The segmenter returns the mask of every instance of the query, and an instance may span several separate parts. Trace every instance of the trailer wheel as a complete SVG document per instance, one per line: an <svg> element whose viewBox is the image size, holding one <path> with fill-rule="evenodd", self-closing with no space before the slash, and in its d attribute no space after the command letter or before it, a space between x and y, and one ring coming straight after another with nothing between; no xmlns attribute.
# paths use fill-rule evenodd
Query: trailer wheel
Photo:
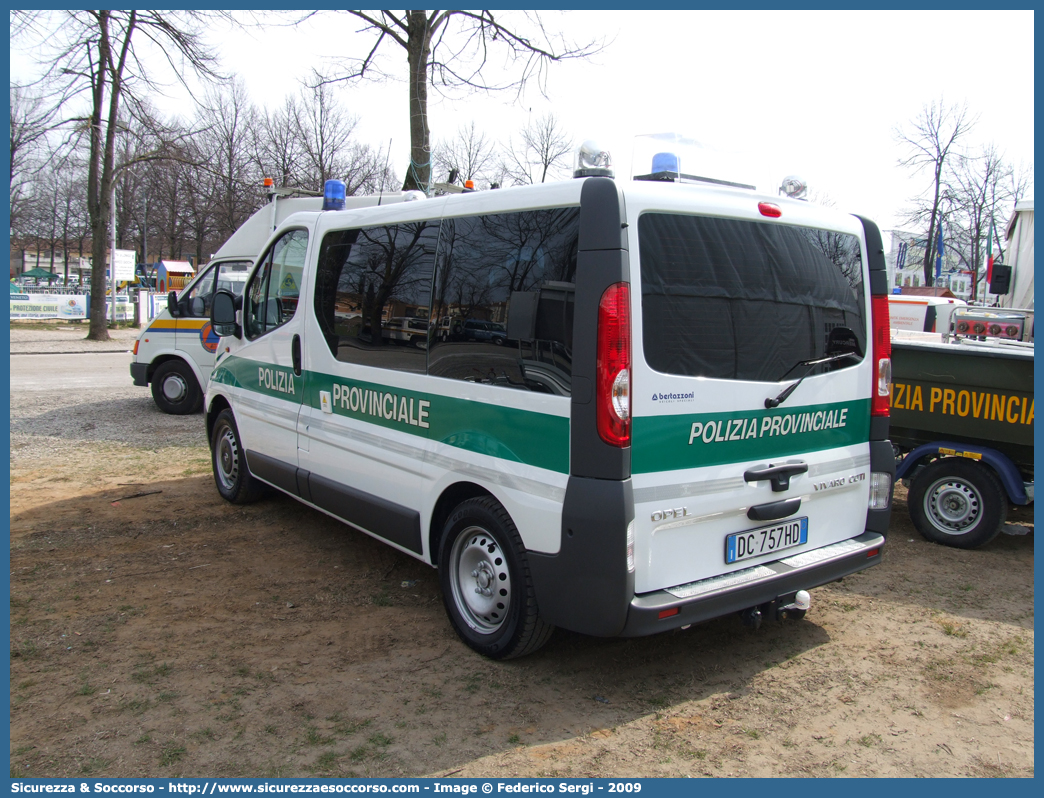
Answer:
<svg viewBox="0 0 1044 798"><path fill-rule="evenodd" d="M1007 516L1008 505L1006 493L992 470L980 463L959 458L942 458L921 469L912 479L908 499L910 514L915 527L926 539L949 546L968 549L980 546L993 540L999 533Z"/></svg>
<svg viewBox="0 0 1044 798"><path fill-rule="evenodd" d="M232 411L227 408L220 413L215 421L211 440L212 462L216 487L223 498L234 504L247 504L258 500L264 494L264 485L250 474Z"/></svg>
<svg viewBox="0 0 1044 798"><path fill-rule="evenodd" d="M511 518L500 504L490 497L478 497L466 501L457 506L446 521L440 545L439 576L445 606L454 629L465 643L479 653L493 659L509 659L534 652L546 643L555 628L540 619L522 541Z"/></svg>
<svg viewBox="0 0 1044 798"><path fill-rule="evenodd" d="M169 360L160 364L154 372L151 383L152 395L157 406L167 414L184 415L195 413L200 409L203 399L203 394L194 374L188 364L180 360Z"/></svg>

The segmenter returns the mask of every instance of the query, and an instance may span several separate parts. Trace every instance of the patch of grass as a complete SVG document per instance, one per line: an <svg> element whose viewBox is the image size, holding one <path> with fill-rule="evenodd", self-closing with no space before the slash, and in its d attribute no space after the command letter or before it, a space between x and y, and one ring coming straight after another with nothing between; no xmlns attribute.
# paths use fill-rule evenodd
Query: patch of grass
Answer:
<svg viewBox="0 0 1044 798"><path fill-rule="evenodd" d="M961 638L966 638L968 635L968 630L962 625L950 622L943 621L939 623L945 635Z"/></svg>
<svg viewBox="0 0 1044 798"><path fill-rule="evenodd" d="M159 761L160 765L166 767L175 764L181 760L187 752L185 746L177 746L173 742L164 747L161 753Z"/></svg>
<svg viewBox="0 0 1044 798"><path fill-rule="evenodd" d="M145 732L132 744L137 745L141 745L149 743L152 740L150 732Z"/></svg>
<svg viewBox="0 0 1044 798"><path fill-rule="evenodd" d="M744 729L743 733L748 737L755 740L760 739L760 733L755 729Z"/></svg>
<svg viewBox="0 0 1044 798"><path fill-rule="evenodd" d="M276 726L270 724L266 725L264 729L265 733L273 735L277 733L277 729Z"/></svg>
<svg viewBox="0 0 1044 798"><path fill-rule="evenodd" d="M863 747L870 748L880 744L882 739L880 735L873 733L869 733L864 735L857 740L857 743Z"/></svg>
<svg viewBox="0 0 1044 798"><path fill-rule="evenodd" d="M86 776L94 774L105 769L109 763L107 760L97 757L92 757L80 763L79 774Z"/></svg>
<svg viewBox="0 0 1044 798"><path fill-rule="evenodd" d="M469 674L465 679L465 684L464 688L465 692L472 694L476 693L480 688L480 677L475 674Z"/></svg>
<svg viewBox="0 0 1044 798"><path fill-rule="evenodd" d="M338 717L334 725L334 732L342 737L350 736L371 724L372 719L354 720L342 720Z"/></svg>
<svg viewBox="0 0 1044 798"><path fill-rule="evenodd" d="M423 688L422 693L427 696L438 699L442 697L442 693L440 689L436 688Z"/></svg>
<svg viewBox="0 0 1044 798"><path fill-rule="evenodd" d="M94 694L97 690L97 688L85 682L81 687L76 690L76 695L83 696L89 696Z"/></svg>
<svg viewBox="0 0 1044 798"><path fill-rule="evenodd" d="M372 744L379 747L386 747L393 742L394 739L380 732L377 732L370 736L368 741Z"/></svg>
<svg viewBox="0 0 1044 798"><path fill-rule="evenodd" d="M135 715L140 715L150 708L152 702L147 699L132 699L123 701L118 706L120 712L124 711L129 712Z"/></svg>
<svg viewBox="0 0 1044 798"><path fill-rule="evenodd" d="M442 747L445 743L447 739L447 735L444 733L438 733L433 739L433 744L438 747ZM513 735L516 737L518 735Z"/></svg>
<svg viewBox="0 0 1044 798"><path fill-rule="evenodd" d="M329 737L324 737L315 726L308 726L306 729L305 737L307 745L327 745L334 742L333 738Z"/></svg>
<svg viewBox="0 0 1044 798"><path fill-rule="evenodd" d="M160 702L168 703L174 700L179 697L179 693L172 691L164 691L159 693L158 697L157 697Z"/></svg>
<svg viewBox="0 0 1044 798"><path fill-rule="evenodd" d="M519 744L522 740L518 734L513 734L509 736L508 741L510 744L515 745Z"/></svg>
<svg viewBox="0 0 1044 798"><path fill-rule="evenodd" d="M668 707L670 702L665 696L655 696L648 699L647 700L651 706L661 709Z"/></svg>
<svg viewBox="0 0 1044 798"><path fill-rule="evenodd" d="M199 740L212 740L216 739L216 733L209 727L198 730L192 734L192 737Z"/></svg>
<svg viewBox="0 0 1044 798"><path fill-rule="evenodd" d="M372 603L376 606L387 607L392 605L392 601L387 593L381 593L372 597Z"/></svg>
<svg viewBox="0 0 1044 798"><path fill-rule="evenodd" d="M368 751L367 747L364 745L355 748L350 752L349 756L352 762L357 763L362 761L367 757Z"/></svg>
<svg viewBox="0 0 1044 798"><path fill-rule="evenodd" d="M330 770L342 756L334 751L329 751L321 754L317 759L315 765L316 769L321 770Z"/></svg>
<svg viewBox="0 0 1044 798"><path fill-rule="evenodd" d="M172 671L172 666L168 663L162 663L151 668L145 667L139 668L132 672L131 677L134 682L138 683L147 684L152 682L158 678L164 678L170 675Z"/></svg>
<svg viewBox="0 0 1044 798"><path fill-rule="evenodd" d="M242 666L237 669L236 673L240 676L246 677L250 675L251 671L250 666Z"/></svg>

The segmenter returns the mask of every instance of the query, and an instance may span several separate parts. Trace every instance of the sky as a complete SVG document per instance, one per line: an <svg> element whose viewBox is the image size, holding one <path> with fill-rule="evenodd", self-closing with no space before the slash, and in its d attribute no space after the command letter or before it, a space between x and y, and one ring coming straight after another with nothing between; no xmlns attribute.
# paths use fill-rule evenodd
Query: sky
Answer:
<svg viewBox="0 0 1044 798"><path fill-rule="evenodd" d="M604 38L605 50L591 59L551 65L545 97L532 85L518 101L513 93L446 98L429 89L429 120L433 142L452 137L471 121L490 138L505 143L531 119L553 112L578 142L591 138L610 151L618 177L629 175L635 135L673 131L719 151L738 173L733 177L774 195L784 175L804 176L812 196L826 196L840 209L874 218L884 230L902 227L901 214L911 198L931 183L930 173L915 174L897 164L905 152L895 139L895 128L909 125L932 100L966 105L979 121L965 142L971 148L996 143L1013 165L1032 166L1034 134L1033 11L865 11L585 11L540 13L546 25L578 42ZM297 27L214 31L211 39L226 72L239 74L255 104L275 108L315 70L335 70L340 56L362 56L372 44L373 34L359 34L360 21L329 11ZM398 46L387 46L384 68L397 77L383 83L348 84L337 90L338 99L360 118L357 135L372 146L391 146L391 164L401 179L408 161L408 93L405 54ZM155 103L169 113L184 113L191 101L177 85ZM12 79L32 70L23 54L12 50Z"/></svg>

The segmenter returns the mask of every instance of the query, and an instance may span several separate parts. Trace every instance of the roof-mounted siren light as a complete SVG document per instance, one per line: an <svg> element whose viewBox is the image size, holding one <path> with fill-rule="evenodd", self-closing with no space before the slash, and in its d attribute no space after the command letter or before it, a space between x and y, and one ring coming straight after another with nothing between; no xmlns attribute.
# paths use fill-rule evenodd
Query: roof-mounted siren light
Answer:
<svg viewBox="0 0 1044 798"><path fill-rule="evenodd" d="M323 203L322 210L343 210L345 206L346 190L346 184L340 180L332 179L326 181L324 185Z"/></svg>
<svg viewBox="0 0 1044 798"><path fill-rule="evenodd" d="M651 173L655 179L666 180L678 180L681 174L680 169L680 158L675 152L660 152L653 155Z"/></svg>
<svg viewBox="0 0 1044 798"><path fill-rule="evenodd" d="M807 184L804 179L796 175L789 175L783 179L782 183L779 189L779 193L793 199L803 200L807 200Z"/></svg>
<svg viewBox="0 0 1044 798"><path fill-rule="evenodd" d="M610 153L602 149L593 139L582 142L576 153L573 176L577 178L595 176L614 177Z"/></svg>

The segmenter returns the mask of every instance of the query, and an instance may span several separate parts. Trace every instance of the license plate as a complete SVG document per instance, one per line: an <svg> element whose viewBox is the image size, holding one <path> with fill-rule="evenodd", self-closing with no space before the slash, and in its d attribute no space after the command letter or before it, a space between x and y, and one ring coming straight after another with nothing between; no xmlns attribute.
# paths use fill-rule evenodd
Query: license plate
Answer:
<svg viewBox="0 0 1044 798"><path fill-rule="evenodd" d="M794 547L805 544L808 539L808 517L802 517L773 525L726 536L725 562L729 564Z"/></svg>

